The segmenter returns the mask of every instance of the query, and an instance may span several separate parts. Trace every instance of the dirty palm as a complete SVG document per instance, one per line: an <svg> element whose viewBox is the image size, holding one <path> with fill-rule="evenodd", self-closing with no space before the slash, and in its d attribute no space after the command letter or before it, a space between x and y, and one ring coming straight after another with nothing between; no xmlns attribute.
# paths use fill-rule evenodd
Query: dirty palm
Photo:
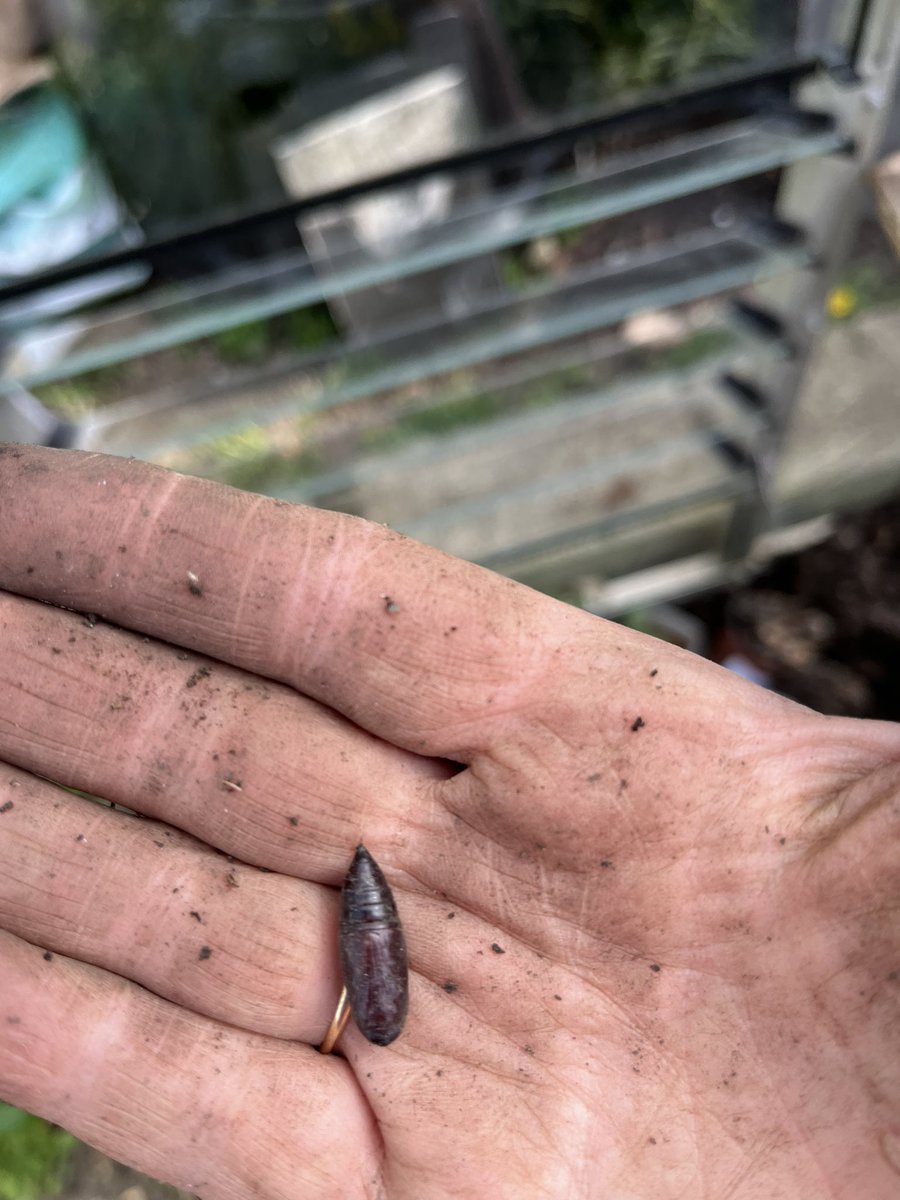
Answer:
<svg viewBox="0 0 900 1200"><path fill-rule="evenodd" d="M821 717L672 647L610 624L362 521L267 500L121 459L21 447L0 457L0 972L0 1097L61 1124L116 1157L211 1200L385 1197L396 1200L646 1197L893 1199L900 1176L900 935L890 913L895 902L900 739L895 725ZM409 954L409 1005L403 1032L385 1047L363 1035L394 1032L402 1008L392 914L377 889L369 898L389 990L362 991L334 1054L318 1054L344 974L339 887L361 836L391 883ZM141 818L94 805L50 781L122 804Z"/></svg>

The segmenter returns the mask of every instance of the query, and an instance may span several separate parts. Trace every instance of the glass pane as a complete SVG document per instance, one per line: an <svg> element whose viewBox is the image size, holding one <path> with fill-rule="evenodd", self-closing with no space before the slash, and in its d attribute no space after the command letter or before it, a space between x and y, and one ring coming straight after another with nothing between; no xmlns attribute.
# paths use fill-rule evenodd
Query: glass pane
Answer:
<svg viewBox="0 0 900 1200"><path fill-rule="evenodd" d="M839 133L827 123L798 115L751 119L677 138L656 147L605 160L601 168L557 175L532 183L503 189L460 206L420 237L407 233L401 241L368 248L333 245L326 270L315 269L304 253L285 254L151 292L140 300L107 307L84 328L77 351L54 366L53 372L21 380L34 385L178 345L313 304L466 261L485 255L788 164L811 155L835 150L842 142ZM441 288L434 281L434 302L441 303ZM482 286L491 286L486 267Z"/></svg>
<svg viewBox="0 0 900 1200"><path fill-rule="evenodd" d="M194 445L241 431L249 422L261 426L408 387L422 386L422 380L517 356L616 324L638 310L665 307L741 286L807 260L803 246L770 238L765 231L749 227L731 230L702 230L614 258L608 257L572 270L560 280L526 286L518 294L489 298L458 317L422 322L393 331L377 342L355 347L341 343L267 382L258 379L245 388L233 387L187 404L188 396L149 398L144 405L131 402L103 413L91 445L170 463L171 456Z"/></svg>
<svg viewBox="0 0 900 1200"><path fill-rule="evenodd" d="M66 86L122 196L151 239L233 211L257 209L296 196L526 132L531 133L645 96L648 89L677 92L701 79L723 79L790 60L796 5L755 0L631 0L627 4L585 0L550 6L538 0L464 0L442 5L413 0L159 0L152 4L127 4L117 0L75 0L53 7L53 48L64 68ZM395 106L411 83L427 88L400 138L390 119L351 168L317 155L299 191L287 181L278 146L343 112L363 121L367 105ZM276 246L291 239L290 221L271 226L264 238ZM437 74L450 71L454 80L438 85Z"/></svg>

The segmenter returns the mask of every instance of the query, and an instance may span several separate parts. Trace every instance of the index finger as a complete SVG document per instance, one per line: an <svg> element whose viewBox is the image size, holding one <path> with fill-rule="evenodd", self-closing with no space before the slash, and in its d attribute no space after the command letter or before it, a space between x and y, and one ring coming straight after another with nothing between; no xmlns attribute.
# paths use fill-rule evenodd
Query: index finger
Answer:
<svg viewBox="0 0 900 1200"><path fill-rule="evenodd" d="M342 514L296 506L112 456L7 444L0 448L0 588L98 615L122 626L178 644L291 685L393 743L423 753L466 761L487 742L485 714L513 707L536 673L545 671L550 638L536 638L538 606L553 603L502 577L418 544L385 527ZM560 605L564 624L585 620L584 615Z"/></svg>

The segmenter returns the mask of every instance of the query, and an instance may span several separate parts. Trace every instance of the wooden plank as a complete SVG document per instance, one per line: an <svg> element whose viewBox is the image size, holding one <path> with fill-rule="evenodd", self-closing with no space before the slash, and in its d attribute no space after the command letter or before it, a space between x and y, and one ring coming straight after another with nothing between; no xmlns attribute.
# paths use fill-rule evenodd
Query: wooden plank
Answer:
<svg viewBox="0 0 900 1200"><path fill-rule="evenodd" d="M872 175L878 206L880 222L898 257L900 257L900 151L882 160L874 169Z"/></svg>

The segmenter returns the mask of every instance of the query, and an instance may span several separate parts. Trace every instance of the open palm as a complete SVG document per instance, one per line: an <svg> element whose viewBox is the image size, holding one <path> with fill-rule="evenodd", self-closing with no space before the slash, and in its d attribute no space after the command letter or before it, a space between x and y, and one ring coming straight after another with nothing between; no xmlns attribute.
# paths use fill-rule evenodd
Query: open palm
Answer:
<svg viewBox="0 0 900 1200"><path fill-rule="evenodd" d="M590 616L360 520L258 498L126 460L9 446L0 456L0 904L0 1096L60 1123L114 1156L207 1198L441 1200L445 1197L887 1199L900 1191L900 729L818 716L675 649ZM337 889L361 838L390 878L406 933L411 967L410 1018L389 1049L368 1045L351 1023L331 1057L315 1052L338 1000ZM50 780L127 807L137 818L58 789Z"/></svg>

